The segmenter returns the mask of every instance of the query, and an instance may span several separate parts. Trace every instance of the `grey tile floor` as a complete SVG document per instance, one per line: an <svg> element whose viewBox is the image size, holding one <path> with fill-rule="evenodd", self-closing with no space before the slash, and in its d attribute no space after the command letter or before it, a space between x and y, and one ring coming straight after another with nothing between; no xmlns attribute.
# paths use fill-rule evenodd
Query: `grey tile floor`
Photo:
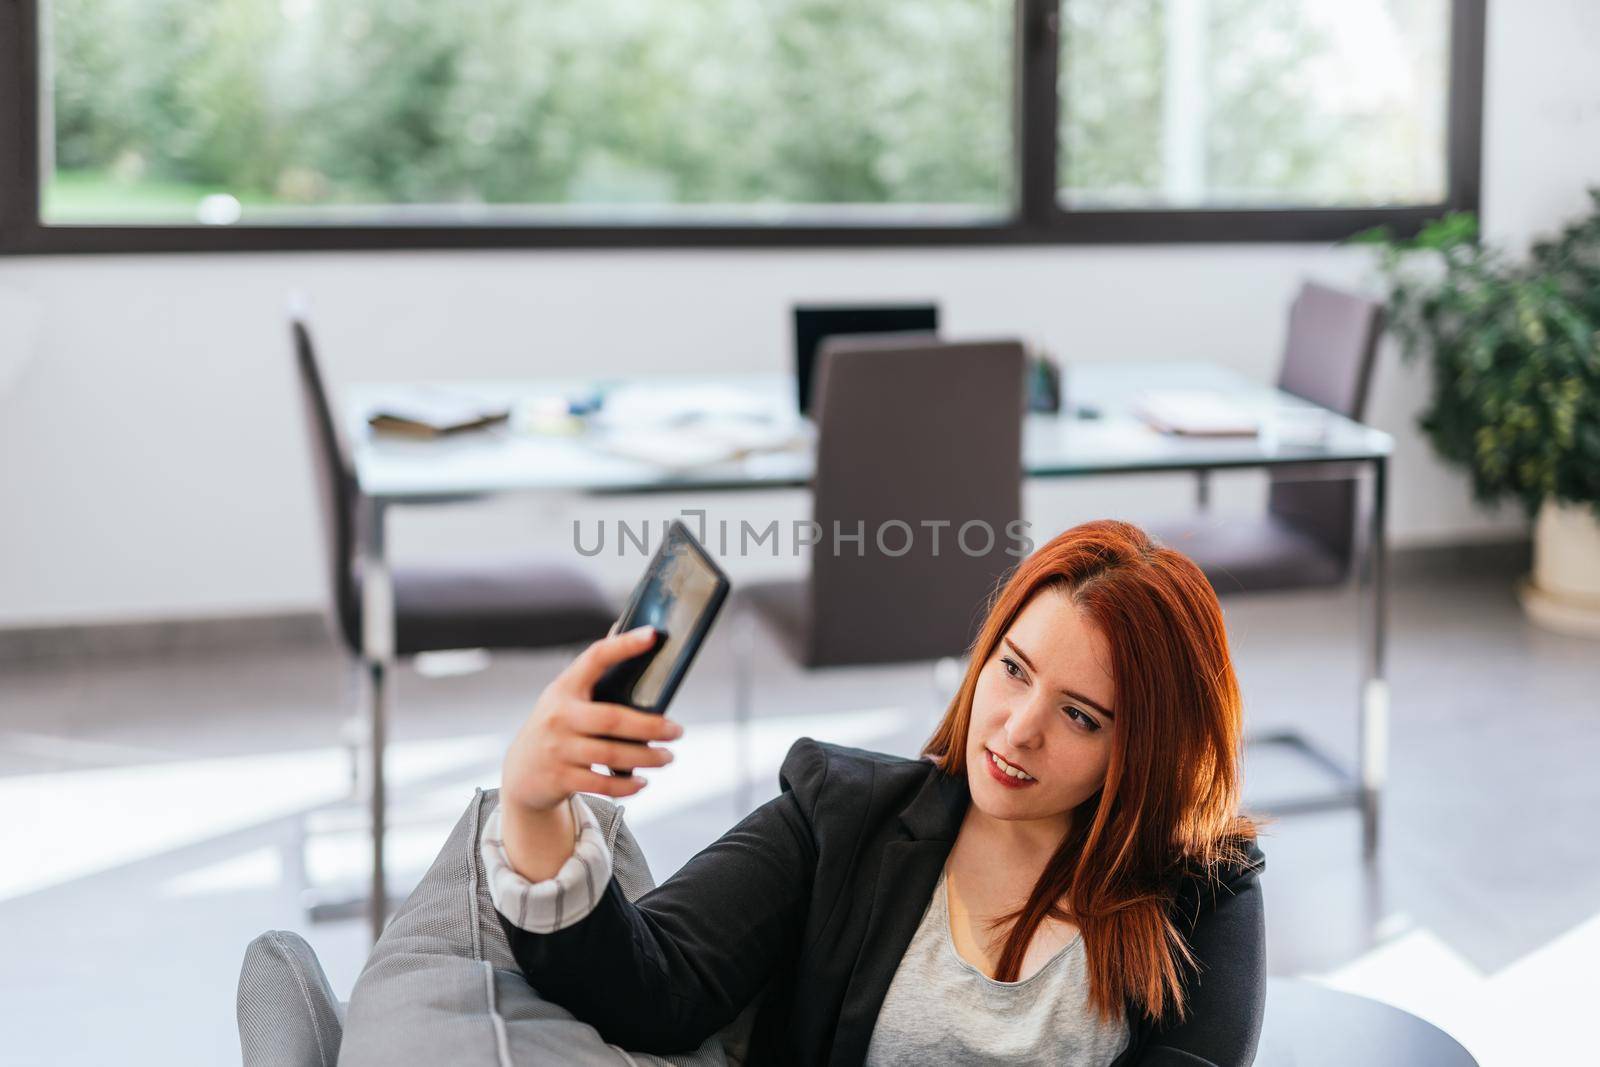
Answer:
<svg viewBox="0 0 1600 1067"><path fill-rule="evenodd" d="M265 928L299 929L311 940L341 996L350 991L367 946L360 921L309 925L302 908L307 879L330 885L360 876L359 834L320 833L304 848L308 811L335 825L348 779L340 738L346 677L331 649L292 646L149 660L9 667L0 676L0 856L0 1015L5 1063L236 1063L233 993L243 946ZM1600 645L1533 629L1518 610L1508 573L1417 576L1398 581L1392 614L1392 757L1380 860L1370 872L1360 862L1356 817L1344 812L1281 819L1264 840L1271 972L1309 975L1406 1005L1460 1035L1486 1064L1516 1062L1507 1034L1534 1024L1518 1014L1554 1010L1600 943L1600 775ZM393 732L398 808L407 819L394 833L396 889L414 880L477 785L493 785L503 744L566 654L498 656L486 672L438 679L402 672ZM1346 591L1228 598L1224 603L1251 730L1294 725L1348 755L1354 748L1357 601ZM928 664L802 672L784 660L770 635L756 631L757 804L777 790L773 769L792 738L804 734L913 755L943 708L946 681ZM728 740L735 664L726 627L714 636L674 705L711 774L693 788L660 775L650 805L640 797L629 814L658 878L666 875L735 820ZM1303 765L1261 748L1246 761L1250 798L1315 783Z"/></svg>

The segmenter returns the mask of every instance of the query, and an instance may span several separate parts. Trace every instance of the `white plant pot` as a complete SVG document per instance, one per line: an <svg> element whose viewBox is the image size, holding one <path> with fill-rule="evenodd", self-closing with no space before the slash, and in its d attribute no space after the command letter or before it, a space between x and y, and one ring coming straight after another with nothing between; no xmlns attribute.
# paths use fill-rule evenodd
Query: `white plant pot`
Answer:
<svg viewBox="0 0 1600 1067"><path fill-rule="evenodd" d="M1547 497L1537 516L1534 532L1534 562L1532 575L1519 584L1518 593L1527 614L1536 625L1562 633L1600 639L1600 525L1591 506L1560 504Z"/></svg>

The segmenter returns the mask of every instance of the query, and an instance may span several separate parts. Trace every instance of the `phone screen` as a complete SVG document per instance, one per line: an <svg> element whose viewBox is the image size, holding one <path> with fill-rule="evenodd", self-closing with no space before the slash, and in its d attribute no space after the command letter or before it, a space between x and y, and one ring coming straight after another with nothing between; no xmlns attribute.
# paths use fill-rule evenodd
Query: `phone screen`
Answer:
<svg viewBox="0 0 1600 1067"><path fill-rule="evenodd" d="M640 708L661 710L681 676L727 592L728 581L680 522L670 525L656 558L639 584L618 627L619 632L650 624L666 636L646 661L620 673L615 682L628 686L627 703Z"/></svg>

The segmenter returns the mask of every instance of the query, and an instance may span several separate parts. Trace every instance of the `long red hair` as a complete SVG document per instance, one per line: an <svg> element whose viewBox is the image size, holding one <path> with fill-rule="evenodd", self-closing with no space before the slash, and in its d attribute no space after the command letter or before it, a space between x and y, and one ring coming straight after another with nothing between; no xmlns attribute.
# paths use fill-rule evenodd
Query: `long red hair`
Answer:
<svg viewBox="0 0 1600 1067"><path fill-rule="evenodd" d="M1257 825L1239 812L1242 706L1221 610L1210 583L1192 561L1124 521L1098 520L1065 530L1020 563L994 594L972 647L965 679L924 750L947 775L965 775L968 731L977 679L1003 636L1031 597L1050 587L1064 592L1109 641L1117 714L1112 721L1111 754L1103 788L1072 812L1071 827L1020 910L995 921L1011 925L998 965L997 981L1016 981L1027 946L1047 916L1074 923L1083 933L1092 1002L1103 1017L1115 1018L1131 998L1151 1020L1185 1012L1186 974L1195 961L1168 912L1179 876L1186 870L1215 875L1223 864L1241 862Z"/></svg>

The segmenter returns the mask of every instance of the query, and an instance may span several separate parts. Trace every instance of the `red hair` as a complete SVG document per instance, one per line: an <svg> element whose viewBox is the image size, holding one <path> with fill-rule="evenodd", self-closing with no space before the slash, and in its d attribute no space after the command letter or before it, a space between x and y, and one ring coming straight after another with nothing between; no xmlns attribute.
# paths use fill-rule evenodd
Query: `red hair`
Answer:
<svg viewBox="0 0 1600 1067"><path fill-rule="evenodd" d="M965 775L968 731L978 676L1026 603L1046 588L1064 592L1109 642L1117 714L1112 721L1111 753L1103 788L1072 812L1071 827L1020 910L996 920L996 927L1011 923L995 976L1001 981L1016 981L1027 946L1047 916L1072 922L1082 931L1087 955L1091 1003L1109 1020L1132 998L1152 1020L1185 1011L1185 974L1195 961L1168 912L1181 873L1196 869L1214 878L1223 864L1242 862L1257 825L1239 812L1242 707L1220 606L1208 580L1192 561L1126 522L1099 519L1065 530L1020 563L994 594L973 644L965 679L924 750L947 775Z"/></svg>

